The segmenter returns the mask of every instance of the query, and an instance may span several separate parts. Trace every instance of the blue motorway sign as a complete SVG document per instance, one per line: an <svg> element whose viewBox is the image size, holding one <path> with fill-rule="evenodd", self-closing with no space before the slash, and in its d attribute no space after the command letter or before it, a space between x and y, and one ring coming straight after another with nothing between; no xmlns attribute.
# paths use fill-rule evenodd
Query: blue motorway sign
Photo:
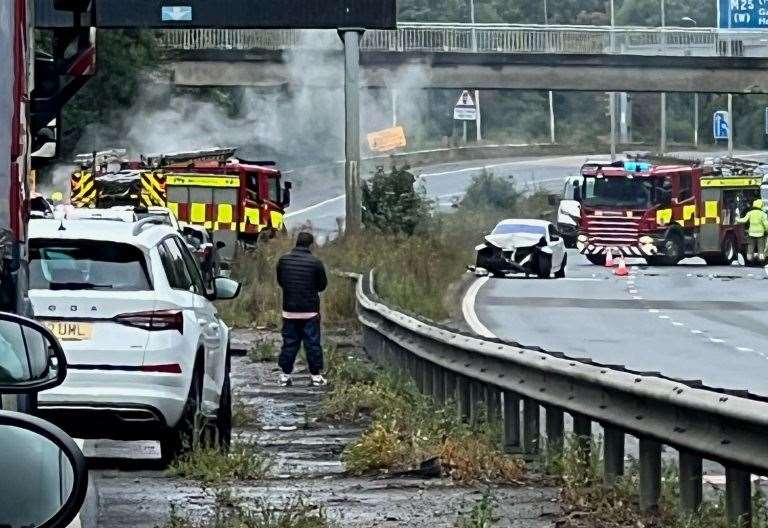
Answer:
<svg viewBox="0 0 768 528"><path fill-rule="evenodd" d="M718 111L714 113L713 120L713 136L715 140L728 139L729 137L729 115L727 111Z"/></svg>
<svg viewBox="0 0 768 528"><path fill-rule="evenodd" d="M718 24L720 29L768 29L768 0L718 0Z"/></svg>

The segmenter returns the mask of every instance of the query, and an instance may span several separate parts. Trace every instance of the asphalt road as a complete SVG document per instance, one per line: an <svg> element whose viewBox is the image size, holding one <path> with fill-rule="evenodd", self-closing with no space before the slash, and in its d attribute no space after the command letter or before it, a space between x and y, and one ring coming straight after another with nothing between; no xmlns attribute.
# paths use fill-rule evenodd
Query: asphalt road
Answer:
<svg viewBox="0 0 768 528"><path fill-rule="evenodd" d="M739 266L706 266L700 259L689 259L674 267L647 267L642 259L632 261L630 278L615 277L611 270L593 265L575 252L570 252L566 279L490 279L478 289L474 304L477 318L484 327L498 337L563 353L576 358L587 358L602 364L624 366L635 371L660 373L668 377L701 382L707 386L732 390L747 390L755 394L768 397L768 349L765 345L768 337L768 278L764 269Z"/></svg>

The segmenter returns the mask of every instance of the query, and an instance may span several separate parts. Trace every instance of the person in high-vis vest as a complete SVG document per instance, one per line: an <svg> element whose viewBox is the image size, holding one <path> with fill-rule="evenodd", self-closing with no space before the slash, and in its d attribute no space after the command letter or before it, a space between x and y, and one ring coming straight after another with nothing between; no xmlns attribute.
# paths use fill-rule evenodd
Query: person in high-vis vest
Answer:
<svg viewBox="0 0 768 528"><path fill-rule="evenodd" d="M753 202L752 208L742 217L737 219L737 223L747 225L748 244L747 251L747 260L759 259L762 262L765 258L766 235L768 232L768 215L763 209L763 200L758 199Z"/></svg>

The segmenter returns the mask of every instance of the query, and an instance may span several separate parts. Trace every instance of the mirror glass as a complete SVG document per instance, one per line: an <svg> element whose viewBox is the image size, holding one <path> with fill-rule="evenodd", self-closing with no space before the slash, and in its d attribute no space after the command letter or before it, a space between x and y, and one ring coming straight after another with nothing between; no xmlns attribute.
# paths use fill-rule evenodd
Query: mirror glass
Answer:
<svg viewBox="0 0 768 528"><path fill-rule="evenodd" d="M74 490L74 472L72 464L66 453L55 443L46 437L34 432L14 426L0 426L0 474L4 476L0 481L0 525L4 528L27 528L40 526L55 516L67 502Z"/></svg>
<svg viewBox="0 0 768 528"><path fill-rule="evenodd" d="M33 327L23 326L16 322L0 320L0 386L32 382L44 382L56 380L58 376L58 363L51 343L45 335Z"/></svg>
<svg viewBox="0 0 768 528"><path fill-rule="evenodd" d="M217 277L215 280L215 286L216 298L223 300L234 299L239 294L240 286L238 282L228 278L222 277Z"/></svg>

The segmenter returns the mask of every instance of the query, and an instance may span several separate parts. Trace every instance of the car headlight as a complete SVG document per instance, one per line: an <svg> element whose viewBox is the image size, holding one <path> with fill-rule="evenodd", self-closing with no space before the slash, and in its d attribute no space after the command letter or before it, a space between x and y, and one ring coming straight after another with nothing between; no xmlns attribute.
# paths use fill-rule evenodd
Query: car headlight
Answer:
<svg viewBox="0 0 768 528"><path fill-rule="evenodd" d="M578 236L577 239L580 242L584 242L584 243L588 241L588 237L585 235L582 234Z"/></svg>

